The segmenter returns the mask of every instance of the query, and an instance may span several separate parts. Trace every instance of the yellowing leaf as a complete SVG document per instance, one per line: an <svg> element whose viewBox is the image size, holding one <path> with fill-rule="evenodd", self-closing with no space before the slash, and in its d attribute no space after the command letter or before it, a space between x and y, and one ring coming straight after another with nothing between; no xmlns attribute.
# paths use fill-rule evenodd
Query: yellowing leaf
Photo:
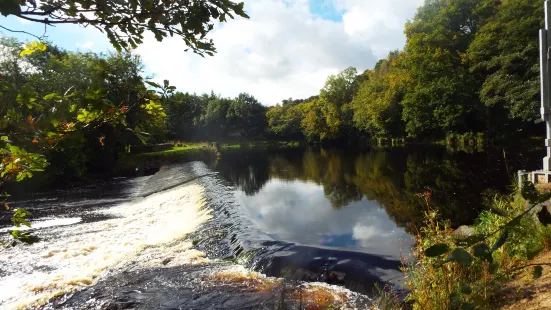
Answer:
<svg viewBox="0 0 551 310"><path fill-rule="evenodd" d="M33 42L25 44L25 48L20 52L20 57L24 57L23 56L32 54L35 52L40 51L44 51L47 49L47 45L45 43L37 41L33 41Z"/></svg>

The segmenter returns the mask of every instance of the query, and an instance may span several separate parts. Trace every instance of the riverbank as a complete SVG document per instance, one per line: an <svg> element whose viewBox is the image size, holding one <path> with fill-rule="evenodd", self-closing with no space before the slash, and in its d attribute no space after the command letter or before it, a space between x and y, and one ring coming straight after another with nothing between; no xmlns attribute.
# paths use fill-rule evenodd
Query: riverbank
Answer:
<svg viewBox="0 0 551 310"><path fill-rule="evenodd" d="M158 171L160 167L167 164L196 161L202 161L208 164L215 162L221 155L224 150L245 149L249 149L253 148L260 149L281 149L296 148L305 144L298 141L253 141L231 142L220 143L216 142L191 142L171 141L172 148L153 152L131 153L122 154L117 163L117 170L118 175L131 176L136 175L150 175Z"/></svg>

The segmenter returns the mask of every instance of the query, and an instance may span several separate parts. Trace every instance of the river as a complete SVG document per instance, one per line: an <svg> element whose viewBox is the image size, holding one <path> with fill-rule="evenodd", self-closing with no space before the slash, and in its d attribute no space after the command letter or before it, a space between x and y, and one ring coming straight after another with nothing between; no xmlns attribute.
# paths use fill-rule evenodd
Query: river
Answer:
<svg viewBox="0 0 551 310"><path fill-rule="evenodd" d="M399 291L405 290L400 266L409 259L414 234L421 225L426 203L418 194L431 192L430 206L455 226L471 223L484 207L484 201L499 192L507 192L517 169L533 169L539 162L537 153L510 155L502 150L469 153L448 151L437 147L410 147L361 151L311 148L281 149L244 149L226 150L218 161L174 164L162 167L155 175L133 178L122 178L75 188L30 194L14 199L11 208L24 207L32 212L33 230L43 241L30 246L4 247L0 253L0 306L5 309L32 307L45 303L44 308L87 309L92 308L241 309L272 308L281 303L297 306L329 302L361 308L369 304L375 286L390 286ZM10 228L4 220L0 227L4 231Z"/></svg>

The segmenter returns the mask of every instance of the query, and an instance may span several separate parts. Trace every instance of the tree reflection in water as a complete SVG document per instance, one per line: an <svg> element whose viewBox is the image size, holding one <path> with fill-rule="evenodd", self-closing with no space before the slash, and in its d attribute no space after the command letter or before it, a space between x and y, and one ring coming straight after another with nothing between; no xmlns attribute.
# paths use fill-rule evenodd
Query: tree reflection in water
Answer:
<svg viewBox="0 0 551 310"><path fill-rule="evenodd" d="M227 180L248 196L255 196L270 180L312 182L322 187L325 197L334 209L342 209L363 199L376 202L396 224L411 233L422 224L423 213L426 209L423 202L415 195L427 191L432 191L431 205L439 211L442 218L450 220L453 226L471 223L483 207L483 195L495 192L506 192L514 179L513 173L518 169L531 169L530 165L537 165L540 154L526 154L512 153L508 157L508 162L504 163L502 150L473 153L458 152L454 153L438 147L409 147L361 152L334 148L330 149L317 148L278 150L256 149L237 149L225 151L215 168Z"/></svg>

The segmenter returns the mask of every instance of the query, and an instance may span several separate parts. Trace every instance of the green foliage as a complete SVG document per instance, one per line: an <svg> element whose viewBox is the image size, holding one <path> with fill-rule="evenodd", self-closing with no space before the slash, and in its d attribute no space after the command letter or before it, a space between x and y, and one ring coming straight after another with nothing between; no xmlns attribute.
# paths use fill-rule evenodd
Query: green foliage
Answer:
<svg viewBox="0 0 551 310"><path fill-rule="evenodd" d="M550 196L528 192L533 204L526 210L525 200L517 194L507 197L495 197L491 208L495 212L485 211L480 215L475 228L477 235L469 242L459 241L447 224L441 225L436 219L438 215L434 212L426 212L426 222L418 237L419 245L414 249L417 261L405 268L407 283L411 290L409 298L414 304L413 309L463 309L488 308L491 296L499 289L499 284L507 280L520 271L533 266L532 275L534 279L541 277L543 270L542 265L526 264L526 260L532 259L542 248L551 235L549 230L527 214ZM448 250L450 254L444 260L440 257ZM491 248L487 244L493 244Z"/></svg>
<svg viewBox="0 0 551 310"><path fill-rule="evenodd" d="M40 241L40 238L28 232L22 232L18 230L11 230L7 232L15 239L27 244L32 244L37 242Z"/></svg>
<svg viewBox="0 0 551 310"><path fill-rule="evenodd" d="M406 90L406 82L407 76L399 64L403 56L396 52L390 54L387 59L382 60L378 62L374 70L370 70L364 73L366 77L359 87L359 91L355 96L351 104L354 112L353 117L353 121L356 128L375 137L391 137L404 136L404 128L402 120L402 109L401 102Z"/></svg>
<svg viewBox="0 0 551 310"><path fill-rule="evenodd" d="M23 209L15 209L12 217L10 220L14 225L14 226L19 228L22 225L29 227L31 226L27 220L26 219L27 217L31 215L31 213Z"/></svg>
<svg viewBox="0 0 551 310"><path fill-rule="evenodd" d="M135 48L144 41L144 33L152 33L158 41L175 36L180 37L191 50L200 55L207 54L212 56L215 49L212 40L207 39L207 35L214 27L214 21L226 22L227 18L234 18L233 14L245 18L249 18L244 11L244 4L231 1L163 1L159 2L135 0L125 1L105 0L55 0L31 1L3 0L0 6L0 13L5 16L14 15L22 19L51 26L58 24L72 23L94 27L106 34L114 47L118 50Z"/></svg>
<svg viewBox="0 0 551 310"><path fill-rule="evenodd" d="M448 252L449 252L449 247L445 244L440 244L442 243L433 245L425 250L424 252L425 256L430 257L434 257L442 255Z"/></svg>
<svg viewBox="0 0 551 310"><path fill-rule="evenodd" d="M406 35L408 39L405 49L405 67L412 80L402 102L403 108L403 118L406 123L406 130L409 136L423 136L436 137L443 132L460 132L479 127L477 112L478 99L476 96L479 83L468 71L468 66L463 60L465 54L470 43L474 38L483 17L479 12L479 8L486 1L464 0L450 2L441 0L427 2L419 9L412 22L406 23Z"/></svg>
<svg viewBox="0 0 551 310"><path fill-rule="evenodd" d="M279 138L303 138L302 132L300 127L304 112L302 104L284 104L282 105L277 105L268 109L266 113L267 123L267 131L275 136Z"/></svg>
<svg viewBox="0 0 551 310"><path fill-rule="evenodd" d="M537 1L513 0L507 0L501 2L493 8L493 13L477 33L467 52L467 56L471 72L481 77L483 82L479 91L481 100L492 115L501 115L498 119L489 116L486 120L488 129L497 135L501 131L509 131L514 127L524 127L537 115L539 106L539 51L537 30L543 27L544 18L543 9L543 2Z"/></svg>

